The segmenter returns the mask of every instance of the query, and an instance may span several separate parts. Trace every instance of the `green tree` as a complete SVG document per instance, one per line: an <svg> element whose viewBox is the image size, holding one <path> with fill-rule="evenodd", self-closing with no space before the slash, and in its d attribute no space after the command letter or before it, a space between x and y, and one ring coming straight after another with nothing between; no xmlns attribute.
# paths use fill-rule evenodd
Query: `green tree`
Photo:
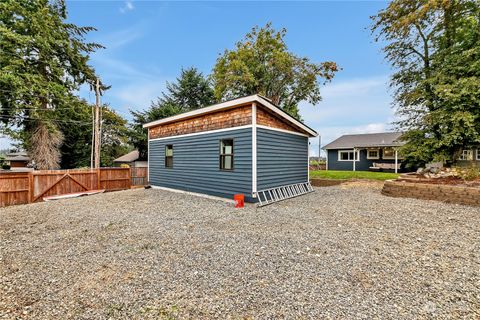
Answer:
<svg viewBox="0 0 480 320"><path fill-rule="evenodd" d="M129 138L129 130L127 126L127 121L108 105L104 105L102 108L102 122L101 141L102 145L101 154L101 166L113 166L113 160L131 151L131 147L128 142Z"/></svg>
<svg viewBox="0 0 480 320"><path fill-rule="evenodd" d="M82 100L68 109L60 110L62 118L69 119L58 123L59 130L64 136L64 142L61 147L61 167L66 169L71 168L90 167L92 139L92 111L93 107ZM114 159L119 157L130 151L131 147L128 143L128 134L127 121L116 112L109 105L102 105L101 156L101 166L112 166Z"/></svg>
<svg viewBox="0 0 480 320"><path fill-rule="evenodd" d="M131 111L133 118L130 128L130 143L138 150L142 159L146 159L147 155L147 131L142 127L145 123L161 119L192 110L207 106L215 103L213 90L207 78L194 67L186 69L182 69L179 77L172 83L167 83L166 90L156 101L152 103L149 109L145 111Z"/></svg>
<svg viewBox="0 0 480 320"><path fill-rule="evenodd" d="M462 149L480 144L480 21L480 6L477 0L394 0L387 7L372 18L374 22L372 30L376 35L376 40L383 40L387 42L384 51L395 70L391 80L391 85L394 90L394 106L400 119L397 123L398 127L406 132L404 138L407 142L403 151L409 162L421 164L434 160L451 162L455 160Z"/></svg>
<svg viewBox="0 0 480 320"><path fill-rule="evenodd" d="M331 61L319 63L314 63L305 57L300 57L288 51L285 41L286 29L276 31L269 22L264 28L254 27L241 42L237 42L235 50L227 50L219 57L213 70L213 76L216 100L226 100L258 93L272 100L274 104L278 105L293 116L299 118L298 105L302 100L315 104L321 101L320 84L330 81L338 70L337 64Z"/></svg>
<svg viewBox="0 0 480 320"><path fill-rule="evenodd" d="M57 168L61 161L60 149L65 137L59 128L59 123L67 119L60 118L62 109L69 108L78 103L79 99L75 94L81 84L93 82L96 77L94 70L88 64L89 54L102 46L95 43L87 43L84 38L87 33L95 29L91 27L79 27L66 21L67 17L66 7L63 0L5 0L0 3L0 116L2 124L2 130L15 136L21 139L23 147L28 150L39 169L48 169Z"/></svg>

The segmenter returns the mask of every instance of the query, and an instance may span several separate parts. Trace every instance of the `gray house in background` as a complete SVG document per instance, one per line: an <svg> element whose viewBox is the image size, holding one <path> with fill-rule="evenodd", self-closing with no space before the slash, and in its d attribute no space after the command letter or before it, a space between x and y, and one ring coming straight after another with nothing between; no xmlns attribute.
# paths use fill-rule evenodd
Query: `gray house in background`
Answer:
<svg viewBox="0 0 480 320"><path fill-rule="evenodd" d="M323 147L327 154L327 170L365 171L387 171L398 172L401 168L401 163L402 159L398 152L399 147L405 144L400 139L402 133L398 132L383 132L385 133L362 134L344 135Z"/></svg>
<svg viewBox="0 0 480 320"><path fill-rule="evenodd" d="M309 181L308 148L308 138L318 135L315 131L286 113L266 98L259 95L252 95L184 113L145 124L148 129L148 146L149 182L154 187L168 188L231 198L238 193L244 194L246 201L257 202L258 191Z"/></svg>
<svg viewBox="0 0 480 320"><path fill-rule="evenodd" d="M139 152L138 150L134 150L114 160L113 161L115 166L121 166L122 164L126 164L131 167L146 167L148 166L147 161L143 161L139 160Z"/></svg>

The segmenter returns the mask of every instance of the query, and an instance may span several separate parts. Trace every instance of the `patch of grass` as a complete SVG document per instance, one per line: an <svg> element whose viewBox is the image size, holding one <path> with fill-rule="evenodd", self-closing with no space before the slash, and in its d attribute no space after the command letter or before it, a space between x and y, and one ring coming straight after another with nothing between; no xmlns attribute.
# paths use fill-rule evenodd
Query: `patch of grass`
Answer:
<svg viewBox="0 0 480 320"><path fill-rule="evenodd" d="M338 179L362 179L381 180L396 179L400 174L381 172L357 171L343 171L327 170L329 171L323 170L316 170L314 171L310 171L310 178Z"/></svg>

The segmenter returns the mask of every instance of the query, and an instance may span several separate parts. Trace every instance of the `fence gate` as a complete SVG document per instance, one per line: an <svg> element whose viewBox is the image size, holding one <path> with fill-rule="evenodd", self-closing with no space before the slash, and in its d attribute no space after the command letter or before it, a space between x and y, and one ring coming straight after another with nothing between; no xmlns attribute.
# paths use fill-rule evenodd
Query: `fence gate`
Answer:
<svg viewBox="0 0 480 320"><path fill-rule="evenodd" d="M97 171L95 170L48 170L43 170L41 171L33 171L33 198L31 202L42 201L43 197L57 195L93 190L98 189L98 184Z"/></svg>
<svg viewBox="0 0 480 320"><path fill-rule="evenodd" d="M44 170L25 172L8 172L0 171L0 207L17 204L23 204L42 201L44 197L87 191L102 189L109 191L128 189L131 187L131 173L130 168L103 168L96 170L89 169L85 170L80 169L66 170Z"/></svg>

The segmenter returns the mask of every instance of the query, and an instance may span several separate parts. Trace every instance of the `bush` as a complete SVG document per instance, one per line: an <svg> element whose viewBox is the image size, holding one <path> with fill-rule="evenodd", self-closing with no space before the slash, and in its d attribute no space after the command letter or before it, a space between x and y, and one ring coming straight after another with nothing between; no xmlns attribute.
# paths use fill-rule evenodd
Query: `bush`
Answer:
<svg viewBox="0 0 480 320"><path fill-rule="evenodd" d="M12 167L8 164L2 164L2 169L6 170L10 170L11 168Z"/></svg>
<svg viewBox="0 0 480 320"><path fill-rule="evenodd" d="M456 171L458 176L463 179L466 180L474 180L480 178L480 168L476 167L469 167L467 168L458 168L454 171Z"/></svg>

